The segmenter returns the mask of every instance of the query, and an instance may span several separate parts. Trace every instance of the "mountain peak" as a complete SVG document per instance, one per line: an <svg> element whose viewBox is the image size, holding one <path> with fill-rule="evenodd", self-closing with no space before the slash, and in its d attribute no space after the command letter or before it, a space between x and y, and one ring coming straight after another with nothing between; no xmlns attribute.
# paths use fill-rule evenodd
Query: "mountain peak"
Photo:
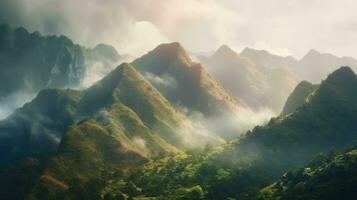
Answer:
<svg viewBox="0 0 357 200"><path fill-rule="evenodd" d="M322 54L321 53L314 49L313 49L309 50L309 52L303 57L314 56Z"/></svg>
<svg viewBox="0 0 357 200"><path fill-rule="evenodd" d="M350 99L352 102L356 102L357 96L355 92L356 90L357 81L357 77L355 73L351 70L351 68L344 66L336 70L328 76L326 80L322 81L319 88L317 95L319 98L324 100L325 101L330 101L343 100L340 102L344 102L346 99Z"/></svg>
<svg viewBox="0 0 357 200"><path fill-rule="evenodd" d="M131 78L140 79L142 78L139 75L139 74L131 64L124 62L118 66L108 75L101 80L96 84L94 86L98 84L107 84L114 86L120 81L127 76L130 76ZM106 86L109 87L108 85Z"/></svg>
<svg viewBox="0 0 357 200"><path fill-rule="evenodd" d="M305 104L309 95L313 93L313 91L317 89L318 87L318 85L314 85L311 83L307 81L303 81L298 84L288 98L284 106L282 113L284 115L288 114L293 112Z"/></svg>
<svg viewBox="0 0 357 200"><path fill-rule="evenodd" d="M223 45L219 47L212 57L218 57L225 56L223 57L232 56L237 56L238 54L227 45L225 44L223 44Z"/></svg>
<svg viewBox="0 0 357 200"><path fill-rule="evenodd" d="M329 82L333 81L333 82L337 81L339 82L343 81L344 82L348 82L348 80L354 80L356 79L356 75L349 66L343 66L341 67L329 75L326 81Z"/></svg>
<svg viewBox="0 0 357 200"><path fill-rule="evenodd" d="M104 44L100 43L102 44L99 44L93 48L93 51L99 55L109 59L110 60L114 61L118 60L120 56L116 49L112 46L110 45Z"/></svg>
<svg viewBox="0 0 357 200"><path fill-rule="evenodd" d="M172 43L165 43L161 44L155 48L155 49L151 51L153 52L167 55L173 57L171 56L176 56L184 54L186 54L186 52L185 50L179 42L174 42Z"/></svg>
<svg viewBox="0 0 357 200"><path fill-rule="evenodd" d="M267 51L263 50L258 50L253 48L247 47L246 47L242 50L241 54L243 55L253 53L260 52L264 52L269 53Z"/></svg>
<svg viewBox="0 0 357 200"><path fill-rule="evenodd" d="M233 51L228 45L224 44L220 46L217 51Z"/></svg>

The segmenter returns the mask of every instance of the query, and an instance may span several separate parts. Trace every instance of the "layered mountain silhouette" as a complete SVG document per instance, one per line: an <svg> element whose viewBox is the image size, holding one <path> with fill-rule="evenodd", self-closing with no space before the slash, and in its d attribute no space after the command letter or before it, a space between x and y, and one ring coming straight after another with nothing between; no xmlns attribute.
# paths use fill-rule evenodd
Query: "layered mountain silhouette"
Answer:
<svg viewBox="0 0 357 200"><path fill-rule="evenodd" d="M287 57L275 55L265 50L258 50L251 48L247 47L245 48L244 48L240 54L254 61L257 65L262 66L266 68L273 69L278 68L295 67L298 60L291 56L285 56Z"/></svg>
<svg viewBox="0 0 357 200"><path fill-rule="evenodd" d="M312 92L309 101L305 101L304 105L297 107L294 112L273 119L265 126L255 128L243 137L223 146L199 155L186 157L180 156L175 156L168 159L145 164L140 170L135 170L132 175L124 178L125 182L139 187L136 193L127 192L123 190L125 184L121 186L115 181L107 186L115 194L123 193L132 197L140 196L178 199L186 197L212 199L236 198L247 199L255 199L255 189L268 184L284 174L287 170L296 169L305 165L319 153L326 153L332 148L340 150L352 145L357 138L357 111L357 89L357 77L349 67L342 67L333 73ZM336 188L340 188L338 180L327 178L332 181L330 188L336 183ZM160 183L165 180L165 185L157 184L153 187L153 183ZM287 188L287 192L295 192L293 188ZM276 195L284 194L284 191L278 190ZM306 187L306 198L310 195ZM153 175L158 173L157 168L161 172L159 176ZM184 185L180 178L185 177ZM177 185L182 186L177 190ZM319 188L315 191L319 194ZM312 177L312 181L317 180ZM353 194L351 189L349 194Z"/></svg>
<svg viewBox="0 0 357 200"><path fill-rule="evenodd" d="M357 66L357 60L351 57L338 57L332 54L326 53L321 53L315 50L310 50L299 62L297 69L297 73L306 80L310 81L314 83L319 83L323 79L330 73L340 66L350 66L356 72Z"/></svg>
<svg viewBox="0 0 357 200"><path fill-rule="evenodd" d="M37 94L41 90L47 88L59 88L78 87L91 84L95 79L97 80L113 69L121 57L114 48L108 45L101 44L92 49L88 49L73 43L70 39L64 36L43 36L38 32L29 33L26 29L20 27L15 29L3 23L0 27L0 105L0 113L0 117L4 117L11 111L20 106ZM96 71L98 77L93 77L94 71Z"/></svg>
<svg viewBox="0 0 357 200"><path fill-rule="evenodd" d="M262 65L262 61L257 58L251 59L235 52L226 45L223 45L210 57L203 60L209 72L223 84L223 86L236 96L241 98L251 107L256 110L269 109L277 113L281 111L286 99L298 82L296 77L283 68L270 68L265 65ZM258 63L254 63L257 59Z"/></svg>
<svg viewBox="0 0 357 200"><path fill-rule="evenodd" d="M313 49L311 50L299 60L294 58L291 56L284 57L282 56L274 55L264 50L258 50L250 48L245 48L240 54L252 60L259 65L269 68L282 68L287 69L294 73L302 79L314 83L320 83L324 79L331 73L335 70L341 66L350 66L356 73L357 67L357 59L350 57L339 57L329 53L321 53Z"/></svg>

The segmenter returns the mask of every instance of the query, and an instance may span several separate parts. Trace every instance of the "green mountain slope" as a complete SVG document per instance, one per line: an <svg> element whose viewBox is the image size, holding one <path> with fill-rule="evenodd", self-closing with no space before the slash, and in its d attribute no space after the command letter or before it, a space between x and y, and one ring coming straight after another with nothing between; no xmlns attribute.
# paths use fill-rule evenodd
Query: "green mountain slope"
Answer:
<svg viewBox="0 0 357 200"><path fill-rule="evenodd" d="M42 161L46 161L47 157L51 155L43 173L28 197L29 199L46 198L61 198L65 196L71 199L97 198L98 190L114 169L124 170L152 158L178 153L184 150L202 148L210 141L216 144L222 141L214 136L196 134L193 125L183 114L173 108L169 102L153 87L146 81L144 77L129 64L123 63L103 79L84 91L64 90L53 89L44 91L34 100L15 112L12 116L1 122L1 133L0 142L4 158L10 157L3 161L3 165L11 164L22 159L27 156L38 158ZM56 142L50 143L45 139L56 137ZM11 141L7 137L11 135ZM19 127L19 123L24 125Z"/></svg>
<svg viewBox="0 0 357 200"><path fill-rule="evenodd" d="M115 193L124 193L136 197L156 197L163 199L167 197L174 199L185 199L185 191L189 191L193 188L207 199L224 199L230 197L240 199L249 199L253 198L252 194L261 187L270 183L282 175L285 171L303 166L319 153L326 152L331 148L342 149L352 144L357 138L357 89L357 77L349 67L342 67L330 75L316 90L309 101L288 116L281 116L272 120L265 126L255 128L245 136L224 146L212 150L207 153L189 156L175 156L146 164L130 173L124 179L124 183L134 184L142 192L132 193L123 191L120 186L121 178L115 179L114 184L109 184L104 192Z"/></svg>
<svg viewBox="0 0 357 200"><path fill-rule="evenodd" d="M306 81L302 81L302 82L298 84L294 90L290 95L287 100L284 106L282 113L283 115L288 114L295 111L298 108L305 104L308 100L309 95L311 95L318 86L319 85L314 85Z"/></svg>
<svg viewBox="0 0 357 200"><path fill-rule="evenodd" d="M342 199L351 200L356 198L357 193L355 189L357 186L357 148L352 148L337 154L331 153L326 156L320 155L315 158L310 164L296 171L291 171L287 173L280 179L271 185L261 190L258 195L257 199L265 200L270 199L290 200L317 199L324 199L329 200Z"/></svg>
<svg viewBox="0 0 357 200"><path fill-rule="evenodd" d="M63 134L68 128L70 126L75 123L75 117L78 106L77 106L82 96L82 92L71 90L48 89L43 91L31 102L26 104L21 108L17 110L10 116L6 119L0 122L0 152L1 158L0 165L4 165L19 162L25 157L30 156L37 158L44 159L55 152Z"/></svg>
<svg viewBox="0 0 357 200"><path fill-rule="evenodd" d="M85 91L83 96L78 105L79 116L91 116L95 119L88 119L80 122L64 135L56 155L50 159L44 173L39 180L28 197L29 199L46 198L61 198L66 197L72 199L98 199L99 191L104 185L106 180L116 171L120 170L120 174L127 169L144 162L148 159L167 154L177 153L183 150L200 147L194 143L205 138L193 138L195 136L181 135L181 129L190 125L188 120L180 113L173 109L168 101L154 88L129 64L122 64L106 77ZM184 143L188 139L183 137L189 137L191 143Z"/></svg>
<svg viewBox="0 0 357 200"><path fill-rule="evenodd" d="M92 117L97 119L104 127L123 142L126 147L137 150L146 156L156 156L163 152L176 152L183 149L190 149L198 147L201 143L202 137L213 142L219 141L219 139L206 135L196 135L193 126L187 118L179 112L172 108L171 104L154 88L131 66L127 64L123 64L102 80L85 91L63 90L52 89L43 91L32 102L27 104L5 120L0 122L0 132L2 164L18 161L27 156L39 158L45 158L54 153L63 134L77 121L85 117Z"/></svg>
<svg viewBox="0 0 357 200"><path fill-rule="evenodd" d="M197 111L207 115L212 115L232 110L247 109L244 104L237 99L233 97L227 92L224 89L205 69L200 63L194 63L183 48L179 43L171 43L169 44L161 44L147 54L136 60L132 63L134 67L140 71L145 77L151 83L173 104L177 106L183 106L192 112Z"/></svg>
<svg viewBox="0 0 357 200"><path fill-rule="evenodd" d="M89 119L81 122L75 127L65 134L57 153L54 157L50 159L45 170L44 174L40 177L38 182L32 190L27 199L99 199L95 194L99 194L98 190L104 183L106 176L110 176L111 171L115 168L119 168L123 170L138 164L142 163L146 160L139 154L129 150L122 145L121 142L114 137L96 121Z"/></svg>

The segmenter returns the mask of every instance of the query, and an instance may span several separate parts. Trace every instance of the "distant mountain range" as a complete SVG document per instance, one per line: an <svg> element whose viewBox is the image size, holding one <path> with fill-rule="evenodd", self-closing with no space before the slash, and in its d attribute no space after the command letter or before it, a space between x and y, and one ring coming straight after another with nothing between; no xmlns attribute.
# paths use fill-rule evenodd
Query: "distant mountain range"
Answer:
<svg viewBox="0 0 357 200"><path fill-rule="evenodd" d="M349 66L357 72L357 60L350 57L338 57L331 54L326 54L320 53L314 50L309 51L300 61L291 56L284 57L272 54L264 50L258 50L246 47L241 53L237 53L226 45L222 45L212 56L197 56L197 58L205 64L209 73L213 75L227 90L247 103L254 110L269 109L276 113L280 113L287 98L300 80L306 80L313 83L319 83L329 74L341 66Z"/></svg>
<svg viewBox="0 0 357 200"><path fill-rule="evenodd" d="M331 73L335 70L341 66L350 66L356 73L357 67L357 59L350 57L339 57L329 53L321 53L315 50L311 50L304 56L299 60L291 56L285 57L274 55L264 50L257 50L249 48L245 48L240 54L252 60L259 65L268 68L283 68L288 69L292 72L299 76L301 80L305 80L314 83L320 83L324 79Z"/></svg>
<svg viewBox="0 0 357 200"><path fill-rule="evenodd" d="M280 113L283 105L287 97L296 85L298 82L298 78L284 68L268 68L257 63L249 58L235 52L226 45L222 45L211 57L204 59L201 58L202 62L206 65L209 72L222 83L222 85L226 88L233 94L243 99L249 106L255 110L269 109L276 113Z"/></svg>

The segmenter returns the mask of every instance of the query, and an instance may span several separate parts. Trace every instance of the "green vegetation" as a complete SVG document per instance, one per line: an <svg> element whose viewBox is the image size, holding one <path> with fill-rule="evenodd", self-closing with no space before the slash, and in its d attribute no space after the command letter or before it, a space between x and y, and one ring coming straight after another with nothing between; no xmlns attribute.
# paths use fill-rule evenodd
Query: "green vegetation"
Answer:
<svg viewBox="0 0 357 200"><path fill-rule="evenodd" d="M99 190L104 184L106 178L110 175L114 168L118 168L124 170L144 162L146 160L137 153L125 148L121 143L110 135L107 130L94 120L86 119L81 122L75 127L65 134L57 153L47 164L46 170L30 193L27 199L58 199L62 198L77 199L98 199Z"/></svg>
<svg viewBox="0 0 357 200"><path fill-rule="evenodd" d="M357 77L349 68L343 67L332 74L319 87L309 101L288 116L283 116L273 119L265 127L257 127L243 137L217 149L210 150L206 153L190 155L178 155L149 162L127 174L124 178L113 179L103 192L107 194L123 194L130 197L154 197L160 199L180 199L182 192L194 187L202 188L202 194L205 199L224 199L228 198L245 199L252 199L257 190L273 181L289 169L295 169L304 165L320 152L326 152L332 148L341 149L350 145L357 137L354 130L357 130L357 94L354 89L357 85ZM137 190L133 193L123 191L127 184L134 185Z"/></svg>
<svg viewBox="0 0 357 200"><path fill-rule="evenodd" d="M28 194L31 190L37 179L41 174L44 167L42 163L38 160L31 158L26 158L19 163L6 168L0 168L0 181L1 185L0 192L0 199L11 200L24 199Z"/></svg>
<svg viewBox="0 0 357 200"><path fill-rule="evenodd" d="M271 185L261 190L258 194L256 199L263 200L274 200L278 199L283 200L300 200L309 199L314 200L323 199L327 200L342 199L351 200L356 198L357 192L356 190L357 186L357 147L353 148L349 148L341 153L330 152L326 155L319 155L308 165L295 171L289 171L280 179Z"/></svg>
<svg viewBox="0 0 357 200"><path fill-rule="evenodd" d="M283 109L282 114L285 115L295 111L298 108L304 105L308 100L309 95L313 95L312 94L318 87L318 85L314 85L306 81L302 81L302 82L298 84L294 90L290 95L287 100Z"/></svg>
<svg viewBox="0 0 357 200"><path fill-rule="evenodd" d="M29 199L48 198L57 198L65 197L71 199L98 199L100 189L105 186L106 180L118 169L117 175L151 158L161 157L189 149L183 141L184 138L180 135L182 129L191 124L186 117L171 107L170 103L137 72L131 65L124 63L107 76L85 91L63 90L52 89L41 92L39 96L19 110L11 117L2 123L4 128L19 120L17 116L26 117L28 125L20 129L19 132L27 127L39 126L35 133L31 128L29 132L21 133L25 136L39 134L36 138L37 144L29 137L24 137L24 143L38 146L31 146L29 151L13 156L17 159L27 156L31 156L45 160L51 156L44 169L28 197ZM56 143L40 143L44 138L55 136L61 140L60 144ZM12 149L4 148L7 152L1 152L7 156ZM20 139L13 135L14 142ZM77 123L76 119L84 119ZM38 155L47 155L44 158ZM57 127L53 131L51 127ZM5 159L4 164L8 164Z"/></svg>
<svg viewBox="0 0 357 200"><path fill-rule="evenodd" d="M77 110L77 105L81 98L83 93L75 90L68 90L48 89L43 91L31 102L26 104L6 119L0 122L1 139L0 148L1 149L0 154L1 156L0 165L5 165L18 162L28 156L40 159L45 159L56 152L59 141L63 133L67 131L68 127L74 124Z"/></svg>

